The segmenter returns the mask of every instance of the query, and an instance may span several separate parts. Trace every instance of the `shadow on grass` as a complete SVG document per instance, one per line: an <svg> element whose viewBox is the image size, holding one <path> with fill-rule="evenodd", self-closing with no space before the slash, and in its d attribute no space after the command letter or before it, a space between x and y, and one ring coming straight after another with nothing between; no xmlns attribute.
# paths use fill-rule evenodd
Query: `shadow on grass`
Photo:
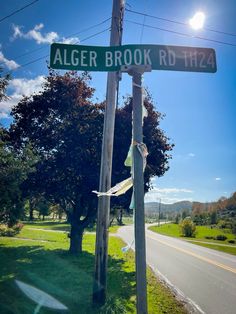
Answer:
<svg viewBox="0 0 236 314"><path fill-rule="evenodd" d="M50 230L66 231L70 231L70 225L64 221L61 222L57 221L43 221L27 222L28 221L24 222L28 227L33 226L31 227L40 228L45 228L45 230L51 229Z"/></svg>
<svg viewBox="0 0 236 314"><path fill-rule="evenodd" d="M90 313L100 313L98 309L92 307L91 301L92 299L93 274L94 266L94 255L85 251L78 257L71 256L64 249L46 250L42 245L30 245L12 247L0 246L0 252L1 256L0 263L0 314L23 314L34 313L36 304L23 294L16 285L15 279L35 287L47 293L69 308L68 313L81 314ZM125 262L121 259L110 259L109 274L109 297L112 302L117 298L124 304L128 303L130 298L135 294L133 283L135 274L132 272L127 273L122 270L122 264ZM59 313L60 311L51 310L44 307L40 309L40 314L53 313Z"/></svg>

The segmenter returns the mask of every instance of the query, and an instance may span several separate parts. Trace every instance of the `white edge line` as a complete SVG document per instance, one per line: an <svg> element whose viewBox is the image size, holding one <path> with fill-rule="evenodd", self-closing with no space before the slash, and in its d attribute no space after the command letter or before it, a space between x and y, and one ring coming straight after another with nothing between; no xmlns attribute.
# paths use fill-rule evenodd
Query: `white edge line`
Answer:
<svg viewBox="0 0 236 314"><path fill-rule="evenodd" d="M159 271L155 268L150 265L149 266L152 270L157 276L161 281L163 283L174 293L177 299L184 303L184 307L187 308L190 314L195 313L206 314L200 307L200 306L196 304L193 300L188 297L179 289L175 286Z"/></svg>
<svg viewBox="0 0 236 314"><path fill-rule="evenodd" d="M151 268L154 273L160 280L163 284L164 284L173 292L177 299L184 303L184 307L188 310L189 314L195 314L193 313L202 314L206 314L201 308L200 306L196 304L193 300L186 296L180 289L175 286L159 271L147 262L148 266ZM127 241L124 240L121 235L117 234L118 236L119 237L128 245ZM135 251L135 249L134 244L129 247L134 251Z"/></svg>

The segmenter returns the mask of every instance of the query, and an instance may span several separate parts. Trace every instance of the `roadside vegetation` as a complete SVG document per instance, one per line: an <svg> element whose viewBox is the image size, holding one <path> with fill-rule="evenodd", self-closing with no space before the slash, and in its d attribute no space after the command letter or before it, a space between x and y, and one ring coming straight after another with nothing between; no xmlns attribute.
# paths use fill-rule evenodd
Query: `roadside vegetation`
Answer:
<svg viewBox="0 0 236 314"><path fill-rule="evenodd" d="M195 244L232 254L236 255L236 191L229 198L222 197L217 201L209 203L204 203L196 202L190 203L192 208L186 208L178 211L166 212L165 211L159 212L160 216L156 214L156 219L163 218L173 222L171 223L149 227L152 231L169 236L182 238Z"/></svg>
<svg viewBox="0 0 236 314"><path fill-rule="evenodd" d="M173 223L163 224L165 225L155 226L151 226L149 229L155 232L168 236L180 238L189 241L194 244L203 246L217 250L236 255L236 236L232 233L230 229L223 229L219 227L215 226L195 226L195 232L192 236L188 237L184 236L182 232L181 225Z"/></svg>
<svg viewBox="0 0 236 314"><path fill-rule="evenodd" d="M24 313L33 313L37 304L28 298L17 286L15 280L23 282L43 291L52 296L68 308L68 312L73 314L84 313L118 313L136 313L135 302L135 272L134 255L131 250L124 254L121 249L125 244L117 237L109 237L108 289L107 303L100 309L94 308L91 303L92 297L94 262L95 237L94 233L85 233L83 243L83 251L78 258L69 254L68 249L67 224L48 222L31 224L25 224L19 234L14 237L1 237L0 242L0 297L1 301L0 312L4 314L9 313L19 314ZM158 281L153 273L148 268L148 299L149 313L171 313L182 314L186 312L182 304L177 301L169 290ZM39 314L56 313L52 309L42 307Z"/></svg>

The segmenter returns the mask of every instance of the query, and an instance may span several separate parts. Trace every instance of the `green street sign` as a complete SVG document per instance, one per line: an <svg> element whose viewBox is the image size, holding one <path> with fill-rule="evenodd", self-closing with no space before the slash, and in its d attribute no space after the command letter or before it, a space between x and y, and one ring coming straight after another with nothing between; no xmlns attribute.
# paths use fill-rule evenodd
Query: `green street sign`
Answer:
<svg viewBox="0 0 236 314"><path fill-rule="evenodd" d="M189 47L181 46L149 45L129 45L105 47L95 46L72 45L68 44L53 43L51 46L50 59L50 64L51 68L56 69L94 71L120 71L122 66L136 66L145 65L150 66L152 70L166 70L177 71L200 72L215 73L217 69L216 62L216 58L214 49L208 48Z"/></svg>

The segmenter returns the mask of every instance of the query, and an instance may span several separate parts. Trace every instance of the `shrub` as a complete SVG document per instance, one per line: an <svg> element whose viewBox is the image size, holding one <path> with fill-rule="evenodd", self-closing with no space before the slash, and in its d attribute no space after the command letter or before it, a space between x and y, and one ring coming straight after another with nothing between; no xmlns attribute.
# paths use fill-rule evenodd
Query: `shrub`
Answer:
<svg viewBox="0 0 236 314"><path fill-rule="evenodd" d="M22 223L18 223L12 227L11 228L4 224L1 224L0 227L0 236L3 236L12 237L19 233L23 227L23 224Z"/></svg>
<svg viewBox="0 0 236 314"><path fill-rule="evenodd" d="M214 237L212 236L205 236L205 239L214 239Z"/></svg>
<svg viewBox="0 0 236 314"><path fill-rule="evenodd" d="M0 236L4 236L8 228L6 225L2 224L0 224Z"/></svg>
<svg viewBox="0 0 236 314"><path fill-rule="evenodd" d="M181 235L185 237L195 237L196 233L196 226L193 222L190 217L187 217L181 222L180 227L181 231Z"/></svg>
<svg viewBox="0 0 236 314"><path fill-rule="evenodd" d="M18 223L12 227L14 231L15 229L16 233L17 235L22 229L24 225L23 224L19 222L20 223Z"/></svg>
<svg viewBox="0 0 236 314"><path fill-rule="evenodd" d="M213 239L221 241L224 241L228 238L224 235L218 235Z"/></svg>
<svg viewBox="0 0 236 314"><path fill-rule="evenodd" d="M220 220L217 224L218 228L223 229L226 227L226 221L222 220Z"/></svg>
<svg viewBox="0 0 236 314"><path fill-rule="evenodd" d="M232 239L227 241L229 242L228 243L234 244L236 241Z"/></svg>

